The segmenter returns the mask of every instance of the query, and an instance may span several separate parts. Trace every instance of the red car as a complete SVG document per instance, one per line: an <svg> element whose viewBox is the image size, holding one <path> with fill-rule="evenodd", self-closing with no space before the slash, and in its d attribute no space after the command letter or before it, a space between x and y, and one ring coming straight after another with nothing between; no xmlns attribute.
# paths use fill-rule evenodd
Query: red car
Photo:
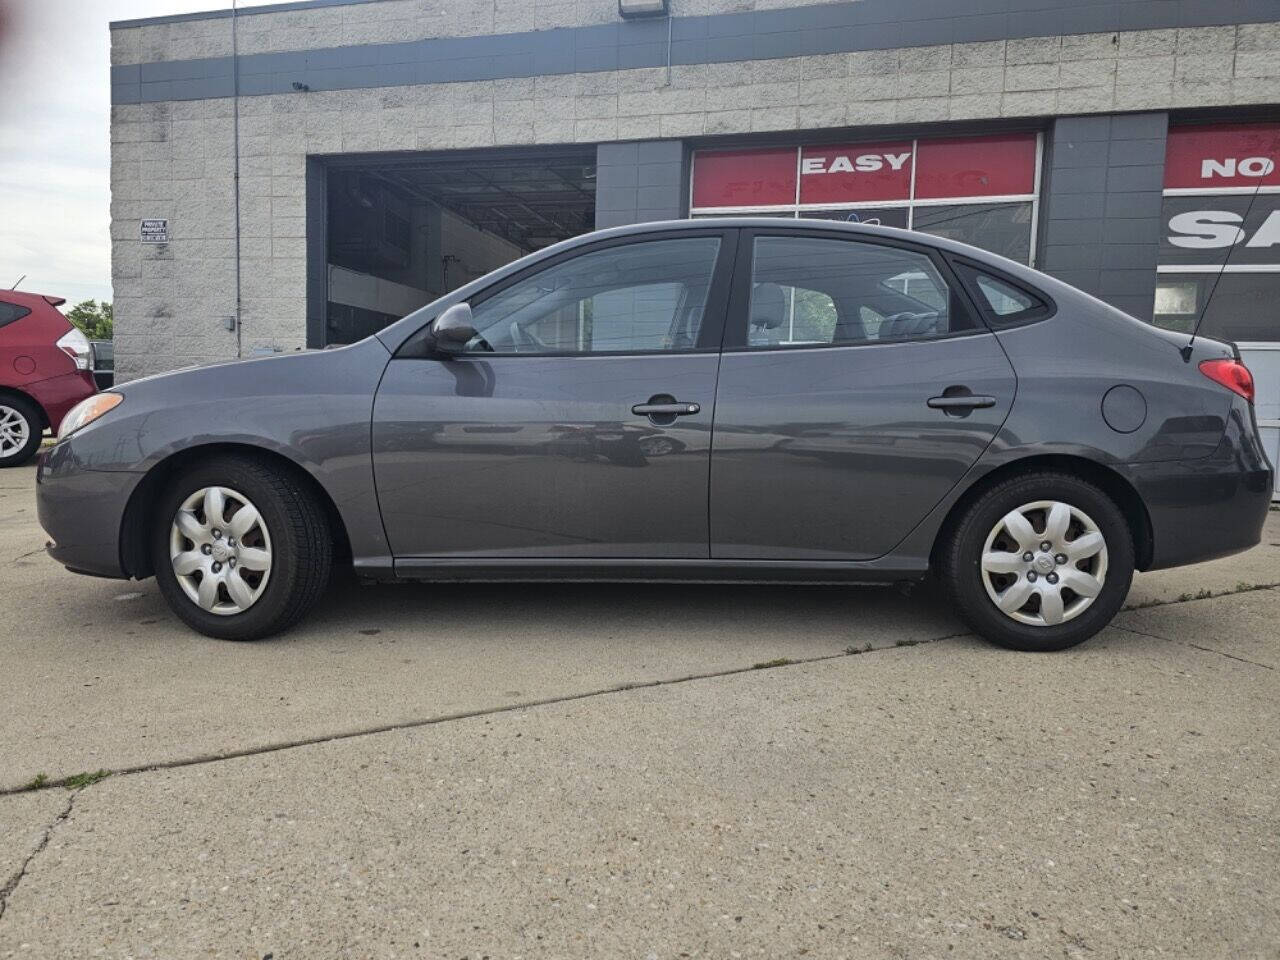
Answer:
<svg viewBox="0 0 1280 960"><path fill-rule="evenodd" d="M67 411L97 391L92 371L92 349L87 338L56 309L65 299L0 289L0 468L18 466L32 459L39 448L45 427L56 433Z"/></svg>

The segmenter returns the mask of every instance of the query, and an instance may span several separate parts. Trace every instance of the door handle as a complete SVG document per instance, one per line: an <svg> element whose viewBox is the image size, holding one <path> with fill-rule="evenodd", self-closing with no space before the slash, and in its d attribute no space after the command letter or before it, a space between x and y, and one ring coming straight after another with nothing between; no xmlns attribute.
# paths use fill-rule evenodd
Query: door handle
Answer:
<svg viewBox="0 0 1280 960"><path fill-rule="evenodd" d="M636 416L676 416L693 415L700 412L700 405L696 403L670 402L648 403L635 404L630 411Z"/></svg>
<svg viewBox="0 0 1280 960"><path fill-rule="evenodd" d="M946 410L968 410L993 407L997 401L994 397L977 395L958 395L956 396L940 396L931 398L926 402L930 408Z"/></svg>

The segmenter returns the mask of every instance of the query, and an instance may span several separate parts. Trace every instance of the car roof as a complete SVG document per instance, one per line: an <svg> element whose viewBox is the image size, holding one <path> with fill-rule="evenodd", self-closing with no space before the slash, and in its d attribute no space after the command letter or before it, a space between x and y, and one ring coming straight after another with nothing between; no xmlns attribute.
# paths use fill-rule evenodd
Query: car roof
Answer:
<svg viewBox="0 0 1280 960"><path fill-rule="evenodd" d="M46 295L24 291L0 289L0 299L5 301L32 308L40 307L57 306L65 303L65 299L60 297Z"/></svg>

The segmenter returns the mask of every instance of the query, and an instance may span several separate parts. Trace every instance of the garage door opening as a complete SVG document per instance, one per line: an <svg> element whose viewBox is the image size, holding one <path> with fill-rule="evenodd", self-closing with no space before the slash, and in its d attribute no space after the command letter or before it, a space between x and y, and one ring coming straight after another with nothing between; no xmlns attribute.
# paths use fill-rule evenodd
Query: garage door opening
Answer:
<svg viewBox="0 0 1280 960"><path fill-rule="evenodd" d="M545 247L595 229L595 147L538 152L404 156L336 161L326 165L325 184L326 215L325 268L326 275L325 346L355 342L435 299L507 263Z"/></svg>

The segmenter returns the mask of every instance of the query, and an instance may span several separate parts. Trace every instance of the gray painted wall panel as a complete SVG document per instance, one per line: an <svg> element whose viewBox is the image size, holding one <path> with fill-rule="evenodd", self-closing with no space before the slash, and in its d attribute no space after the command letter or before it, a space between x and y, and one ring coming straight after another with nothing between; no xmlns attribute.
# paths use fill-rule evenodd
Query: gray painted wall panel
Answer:
<svg viewBox="0 0 1280 960"><path fill-rule="evenodd" d="M601 228L658 220L678 219L687 215L686 195L687 151L682 140L661 140L632 143L604 143L597 148L596 227Z"/></svg>
<svg viewBox="0 0 1280 960"><path fill-rule="evenodd" d="M1160 203L1168 122L1165 111L1142 114L1058 118L1049 135L1041 231L1040 268L1143 319L1152 319L1161 219ZM1107 157L1107 166L1094 165L1098 156Z"/></svg>

